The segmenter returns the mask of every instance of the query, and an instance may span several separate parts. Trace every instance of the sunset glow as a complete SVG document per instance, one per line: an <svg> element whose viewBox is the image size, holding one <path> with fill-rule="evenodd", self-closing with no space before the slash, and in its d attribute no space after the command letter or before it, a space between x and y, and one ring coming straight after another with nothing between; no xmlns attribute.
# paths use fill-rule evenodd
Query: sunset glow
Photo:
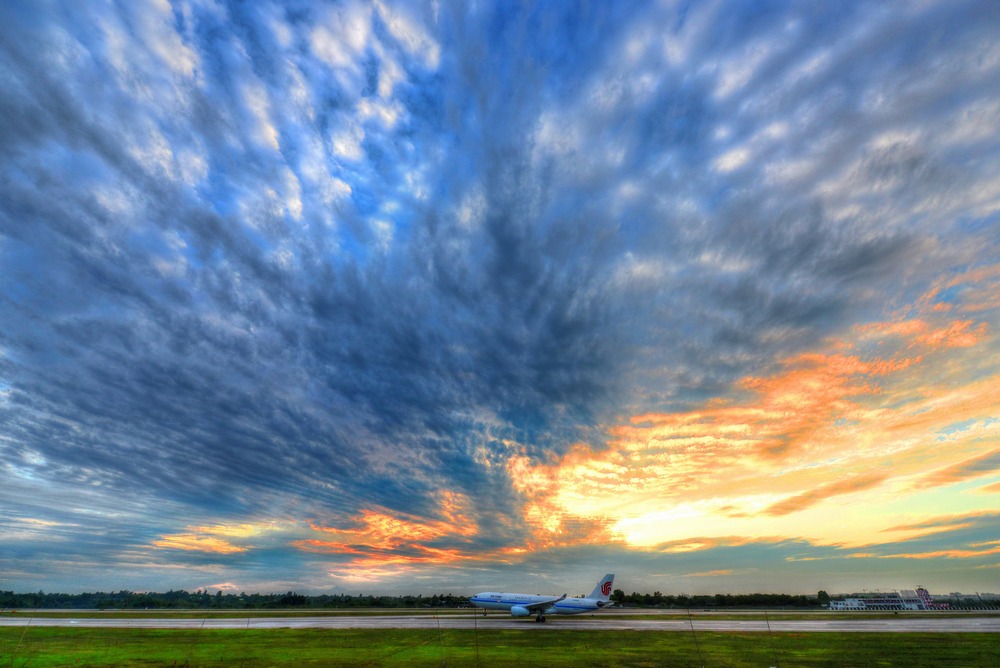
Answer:
<svg viewBox="0 0 1000 668"><path fill-rule="evenodd" d="M607 523L609 535L635 548L680 543L687 549L709 549L720 539L794 538L820 545L851 547L906 541L935 531L899 525L916 513L925 518L996 510L997 503L980 486L958 492L954 486L993 482L1000 473L1000 430L994 387L1000 387L1000 377L993 375L957 386L953 379L975 377L977 369L998 367L997 345L984 322L946 320L935 309L924 318L855 326L845 339L827 341L822 352L803 353L781 361L773 375L744 378L735 383L734 398L714 400L687 412L635 415L628 424L609 427L608 447L593 451L580 445L556 465L530 467L520 463L511 470L519 489L537 492L535 514L549 518L543 528L556 533L562 529L555 518L580 518ZM982 312L982 304L960 304L944 311ZM940 552L949 556L983 556L991 552L973 550Z"/></svg>

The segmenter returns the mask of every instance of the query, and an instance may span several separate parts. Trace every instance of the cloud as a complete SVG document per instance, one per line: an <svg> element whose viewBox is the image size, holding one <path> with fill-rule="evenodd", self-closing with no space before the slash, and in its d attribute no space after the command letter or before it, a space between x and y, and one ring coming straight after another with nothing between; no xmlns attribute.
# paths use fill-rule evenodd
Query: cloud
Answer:
<svg viewBox="0 0 1000 668"><path fill-rule="evenodd" d="M949 560L955 559L973 561L990 558L998 552L997 540L982 540L997 524L997 514L991 510L961 515L942 516L929 519L912 527L893 527L892 531L903 529L924 529L923 533L914 539L901 544L889 544L880 546L873 556L884 559Z"/></svg>
<svg viewBox="0 0 1000 668"><path fill-rule="evenodd" d="M469 557L470 540L479 532L475 521L464 514L472 508L468 501L454 494L448 494L442 505L446 511L441 521L428 521L404 514L366 509L351 522L356 526L345 527L311 526L322 537L297 540L292 543L296 548L309 552L356 556L351 562L351 570L369 569L374 565L398 564L403 565L425 562L441 564Z"/></svg>
<svg viewBox="0 0 1000 668"><path fill-rule="evenodd" d="M566 517L600 520L608 535L631 545L690 544L682 535L717 536L771 534L800 536L814 542L861 545L877 542L880 530L894 530L901 542L924 532L926 528L895 526L889 517L867 509L899 494L935 467L942 469L932 477L940 484L988 472L991 455L982 451L994 428L984 387L975 382L958 389L936 374L944 359L957 377L963 369L990 367L994 341L985 335L973 340L927 333L955 331L948 313L924 306L926 318L857 325L848 339L827 341L825 352L803 353L784 361L773 375L745 378L735 384L735 393L683 412L638 414L626 425L610 426L607 450L579 446L554 465L517 464L511 473L517 487L527 492L546 521L538 533L558 533ZM948 449L928 445L921 437L930 433Z"/></svg>
<svg viewBox="0 0 1000 668"><path fill-rule="evenodd" d="M850 479L830 483L788 498L773 505L766 509L766 513L772 515L782 515L803 510L808 507L837 495L860 492L874 487L884 482L890 475L883 473L858 476Z"/></svg>
<svg viewBox="0 0 1000 668"><path fill-rule="evenodd" d="M1000 470L1000 450L994 450L983 455L969 459L946 468L938 470L924 478L920 483L928 486L943 485L956 483L967 479L985 476Z"/></svg>
<svg viewBox="0 0 1000 668"><path fill-rule="evenodd" d="M720 570L716 570L697 573L688 573L686 577L715 577L731 575L734 573L734 570L721 569Z"/></svg>
<svg viewBox="0 0 1000 668"><path fill-rule="evenodd" d="M14 3L2 7L0 123L0 423L0 520L14 528L18 565L32 552L74 564L126 561L169 572L168 558L207 569L223 561L252 579L279 584L262 564L280 564L320 588L329 576L316 555L387 577L377 564L507 563L516 550L585 550L588 543L652 545L687 540L706 517L723 521L715 536L795 536L807 517L895 490L938 495L988 465L997 368L996 155L996 9L987 3L931 3L890 12L861 2L821 8L722 2L694 7L409 5L382 1L307 5L209 3L76 8ZM956 513L986 495L934 498ZM864 525L866 534L906 522L886 519ZM247 582L221 574L197 581Z"/></svg>
<svg viewBox="0 0 1000 668"><path fill-rule="evenodd" d="M954 559L958 559L977 558L1000 553L1000 547L994 547L989 549L967 550L953 549L919 553L899 553L883 555L879 558L890 559L937 559L941 558Z"/></svg>
<svg viewBox="0 0 1000 668"><path fill-rule="evenodd" d="M971 522L976 522L994 517L995 513L991 511L982 511L982 512L948 515L938 515L910 524L889 527L885 531L928 530L936 534L943 531L953 531L968 528Z"/></svg>
<svg viewBox="0 0 1000 668"><path fill-rule="evenodd" d="M234 545L220 538L192 533L164 535L161 539L153 541L153 545L162 548L185 550L222 554L227 554L245 552L248 548Z"/></svg>
<svg viewBox="0 0 1000 668"><path fill-rule="evenodd" d="M988 485L977 490L982 493L989 494L994 494L1000 492L1000 482Z"/></svg>

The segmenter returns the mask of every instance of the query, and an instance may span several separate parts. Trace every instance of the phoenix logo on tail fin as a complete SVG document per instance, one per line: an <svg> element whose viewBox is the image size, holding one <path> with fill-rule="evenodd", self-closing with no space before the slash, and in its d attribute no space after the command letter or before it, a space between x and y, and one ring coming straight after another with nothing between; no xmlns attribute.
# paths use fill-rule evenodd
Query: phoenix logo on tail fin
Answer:
<svg viewBox="0 0 1000 668"><path fill-rule="evenodd" d="M613 587L614 574L607 574L602 578L588 598L604 601L608 601Z"/></svg>

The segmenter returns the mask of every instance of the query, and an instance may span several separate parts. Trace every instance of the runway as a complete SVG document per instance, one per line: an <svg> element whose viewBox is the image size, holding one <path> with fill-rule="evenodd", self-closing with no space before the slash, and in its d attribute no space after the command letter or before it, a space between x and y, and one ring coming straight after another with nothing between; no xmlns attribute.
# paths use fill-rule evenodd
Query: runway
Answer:
<svg viewBox="0 0 1000 668"><path fill-rule="evenodd" d="M792 633L815 632L920 633L1000 633L1000 616L977 616L907 617L872 619L839 619L834 615L808 619L778 620L758 619L744 620L707 619L695 617L688 619L636 619L632 616L612 613L557 618L551 615L545 624L536 623L533 619L516 619L499 613L485 617L481 615L427 615L287 617L209 618L108 618L92 617L68 618L20 616L0 618L0 626L16 626L100 628L225 629L243 630L250 629L313 628L332 629L382 629L573 630L604 631L612 630L694 632L773 632Z"/></svg>

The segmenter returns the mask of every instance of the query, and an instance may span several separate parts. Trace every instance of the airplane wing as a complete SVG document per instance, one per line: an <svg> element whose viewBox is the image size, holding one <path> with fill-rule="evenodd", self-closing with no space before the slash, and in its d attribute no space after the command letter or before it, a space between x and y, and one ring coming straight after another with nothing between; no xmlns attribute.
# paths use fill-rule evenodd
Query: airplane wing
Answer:
<svg viewBox="0 0 1000 668"><path fill-rule="evenodd" d="M564 593L562 596L546 600L534 602L530 604L525 604L521 606L531 611L536 611L540 609L545 609L554 604L567 598L567 594Z"/></svg>

